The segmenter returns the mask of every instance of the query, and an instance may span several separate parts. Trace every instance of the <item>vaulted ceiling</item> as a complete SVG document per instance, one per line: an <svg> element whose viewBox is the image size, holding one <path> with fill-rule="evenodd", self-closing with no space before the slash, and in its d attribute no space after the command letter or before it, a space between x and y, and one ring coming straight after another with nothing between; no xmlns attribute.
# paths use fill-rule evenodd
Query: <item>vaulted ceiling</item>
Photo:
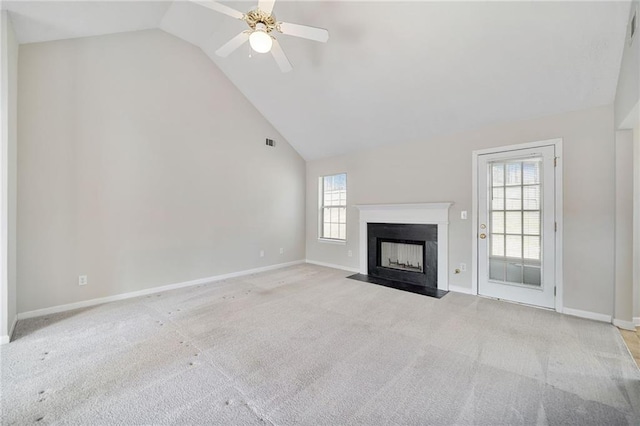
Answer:
<svg viewBox="0 0 640 426"><path fill-rule="evenodd" d="M579 2L443 2L277 1L273 10L279 20L327 28L331 36L326 44L281 35L277 36L294 68L290 73L281 73L270 55L253 53L245 45L226 58L217 57L213 51L247 27L245 23L186 1L162 2L136 1L42 1L4 1L3 8L9 10L20 44L154 28L159 28L200 47L223 72L305 159L310 160L379 145L425 141L433 137L503 122L543 116L608 104L614 100L630 5L629 1ZM223 2L239 10L248 12L256 2Z"/></svg>

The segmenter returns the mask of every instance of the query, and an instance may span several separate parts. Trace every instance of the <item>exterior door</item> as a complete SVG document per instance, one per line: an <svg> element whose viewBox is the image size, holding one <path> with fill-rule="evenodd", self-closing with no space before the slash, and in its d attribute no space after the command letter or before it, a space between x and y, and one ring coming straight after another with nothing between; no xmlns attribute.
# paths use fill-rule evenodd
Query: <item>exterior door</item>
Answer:
<svg viewBox="0 0 640 426"><path fill-rule="evenodd" d="M478 251L478 294L486 296L549 308L555 308L555 146L549 146L488 154L478 155L478 233L477 237Z"/></svg>

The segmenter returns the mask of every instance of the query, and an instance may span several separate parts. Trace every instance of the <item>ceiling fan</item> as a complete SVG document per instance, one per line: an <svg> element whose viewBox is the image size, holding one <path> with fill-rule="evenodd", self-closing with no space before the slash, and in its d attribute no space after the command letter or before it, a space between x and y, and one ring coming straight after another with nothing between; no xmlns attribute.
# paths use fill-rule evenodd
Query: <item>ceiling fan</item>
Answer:
<svg viewBox="0 0 640 426"><path fill-rule="evenodd" d="M253 50L260 53L266 53L270 51L282 72L292 71L292 67L284 52L275 37L271 34L274 30L280 33L326 43L330 33L325 29L276 21L275 16L272 12L275 0L259 0L256 8L244 13L225 5L212 0L191 0L195 3L213 10L244 21L250 28L242 32L226 43L215 52L218 56L225 57L237 49L248 40Z"/></svg>

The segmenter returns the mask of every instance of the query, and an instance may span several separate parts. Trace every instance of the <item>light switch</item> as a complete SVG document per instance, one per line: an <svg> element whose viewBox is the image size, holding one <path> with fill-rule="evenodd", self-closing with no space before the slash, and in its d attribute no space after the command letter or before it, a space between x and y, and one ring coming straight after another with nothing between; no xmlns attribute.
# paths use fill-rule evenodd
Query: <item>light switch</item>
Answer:
<svg viewBox="0 0 640 426"><path fill-rule="evenodd" d="M466 220L467 218L467 211L461 211L461 218L462 220Z"/></svg>

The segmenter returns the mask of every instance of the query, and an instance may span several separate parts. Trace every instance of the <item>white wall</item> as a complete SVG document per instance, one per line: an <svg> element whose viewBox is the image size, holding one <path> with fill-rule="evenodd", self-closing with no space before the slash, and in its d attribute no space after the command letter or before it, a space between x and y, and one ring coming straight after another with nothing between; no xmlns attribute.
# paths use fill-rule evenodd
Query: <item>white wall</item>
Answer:
<svg viewBox="0 0 640 426"><path fill-rule="evenodd" d="M468 210L470 219L472 197L471 154L474 150L563 137L564 197L564 290L564 305L570 308L610 315L613 307L615 174L613 106L597 108L521 122L516 122L415 143L379 148L307 163L307 259L354 268L358 268L358 213L354 204L429 202L455 202L450 211L449 244L449 284L471 289L471 270L461 274L452 273L456 265L463 262L470 266L473 240L470 220L460 220L460 211ZM348 184L347 243L343 246L317 241L318 201L318 176L346 171ZM403 138L403 131L399 128L397 138ZM348 250L353 250L353 257L347 257Z"/></svg>
<svg viewBox="0 0 640 426"><path fill-rule="evenodd" d="M304 189L305 162L199 49L159 30L23 45L20 52L18 191L18 311L22 312L291 261L304 259ZM78 287L78 275L87 274L89 285ZM277 140L276 148L265 146L265 137Z"/></svg>
<svg viewBox="0 0 640 426"><path fill-rule="evenodd" d="M634 160L633 173L633 227L634 229L633 254L633 314L635 325L640 327L640 119L637 125L633 131L633 156Z"/></svg>
<svg viewBox="0 0 640 426"><path fill-rule="evenodd" d="M0 78L1 82L0 99L0 135L2 149L0 154L1 166L0 185L1 189L0 210L1 233L0 256L1 260L0 265L0 343L8 342L16 320L17 309L16 294L16 230L17 148L17 82L18 46L10 18L5 10L0 14Z"/></svg>
<svg viewBox="0 0 640 426"><path fill-rule="evenodd" d="M616 197L615 204L615 301L614 314L615 324L624 328L633 329L633 241L634 237L633 224L633 167L634 159L633 134L633 130L617 130L615 138L616 162L615 167L615 193Z"/></svg>
<svg viewBox="0 0 640 426"><path fill-rule="evenodd" d="M634 39L630 41L630 29L627 25L627 37L625 41L614 106L615 122L615 128L620 130L625 129L633 132L633 203L633 232L633 254L630 266L617 265L617 274L625 276L632 275L632 285L625 284L619 280L616 286L617 311L624 312L625 318L627 309L624 298L630 298L633 302L633 316L637 325L640 325L640 145L638 141L640 129L640 29L637 30ZM628 24L635 12L640 21L640 0L633 0L630 4ZM625 257L625 247L616 247L616 256ZM620 170L617 175L629 174L624 170ZM621 314L616 313L616 317L620 317ZM620 206L617 211L620 213ZM628 209L628 205L623 208ZM631 292L628 287L632 287Z"/></svg>
<svg viewBox="0 0 640 426"><path fill-rule="evenodd" d="M627 28L627 37L626 37L614 104L616 128L632 128L636 125L638 117L640 113L639 105L640 99L640 26L631 44L629 41L629 28ZM637 19L640 25L640 0L633 0L630 5L629 22L635 10L638 14Z"/></svg>

